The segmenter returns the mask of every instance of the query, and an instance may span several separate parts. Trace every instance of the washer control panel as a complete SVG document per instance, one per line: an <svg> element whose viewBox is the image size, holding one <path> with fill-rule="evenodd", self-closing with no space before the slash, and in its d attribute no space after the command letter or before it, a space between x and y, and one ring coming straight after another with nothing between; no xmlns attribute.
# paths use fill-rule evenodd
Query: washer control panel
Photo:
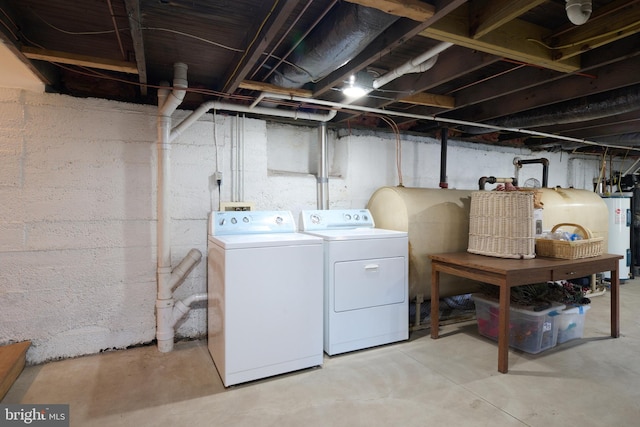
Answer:
<svg viewBox="0 0 640 427"><path fill-rule="evenodd" d="M209 235L250 234L287 233L295 232L296 228L292 213L289 211L215 211L210 213L209 222Z"/></svg>
<svg viewBox="0 0 640 427"><path fill-rule="evenodd" d="M300 231L311 231L335 229L373 228L375 225L369 209L345 209L341 210L305 210L300 213Z"/></svg>

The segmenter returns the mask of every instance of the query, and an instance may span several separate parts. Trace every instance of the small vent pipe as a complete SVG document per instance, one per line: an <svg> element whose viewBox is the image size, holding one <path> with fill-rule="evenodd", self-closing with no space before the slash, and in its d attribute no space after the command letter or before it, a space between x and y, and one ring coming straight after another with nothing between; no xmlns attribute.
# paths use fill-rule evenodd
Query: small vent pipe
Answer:
<svg viewBox="0 0 640 427"><path fill-rule="evenodd" d="M321 122L319 126L319 162L317 176L317 208L323 210L329 209L328 182L328 160L327 137L327 126L326 122Z"/></svg>
<svg viewBox="0 0 640 427"><path fill-rule="evenodd" d="M575 25L581 25L587 22L591 15L592 11L592 0L566 0L566 10L567 16L571 23Z"/></svg>

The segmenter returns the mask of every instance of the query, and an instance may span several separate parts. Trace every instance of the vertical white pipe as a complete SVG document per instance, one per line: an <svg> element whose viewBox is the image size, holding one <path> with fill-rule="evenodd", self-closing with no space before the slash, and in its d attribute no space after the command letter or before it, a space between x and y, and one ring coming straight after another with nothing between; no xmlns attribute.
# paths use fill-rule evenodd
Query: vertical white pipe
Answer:
<svg viewBox="0 0 640 427"><path fill-rule="evenodd" d="M157 288L156 311L156 337L159 351L168 352L172 350L173 346L174 330L170 325L172 321L172 313L174 302L171 289L169 284L171 273L170 213L168 184L170 180L170 147L169 138L171 123L170 116L158 114L158 136L157 149L158 153L157 188Z"/></svg>
<svg viewBox="0 0 640 427"><path fill-rule="evenodd" d="M324 210L329 209L328 180L328 160L327 137L327 126L325 121L319 124L319 145L318 150L319 152L317 180L317 208Z"/></svg>
<svg viewBox="0 0 640 427"><path fill-rule="evenodd" d="M238 186L237 177L237 142L235 136L235 120L237 120L237 117L233 116L230 121L229 126L230 130L231 150L230 154L231 166L231 201L236 203L237 199L237 184Z"/></svg>
<svg viewBox="0 0 640 427"><path fill-rule="evenodd" d="M158 99L157 136L158 163L157 176L157 267L156 336L159 351L168 352L173 349L174 331L172 323L174 302L171 286L171 268L170 213L170 182L171 116L180 104L186 94L187 82L186 78L187 68L186 64L178 63L174 65L174 79L172 92L161 88Z"/></svg>
<svg viewBox="0 0 640 427"><path fill-rule="evenodd" d="M244 175L245 167L245 126L246 118L243 114L242 118L240 130L241 140L241 145L240 168L240 190L239 194L240 198L240 201L245 201L244 188L245 190L245 173Z"/></svg>

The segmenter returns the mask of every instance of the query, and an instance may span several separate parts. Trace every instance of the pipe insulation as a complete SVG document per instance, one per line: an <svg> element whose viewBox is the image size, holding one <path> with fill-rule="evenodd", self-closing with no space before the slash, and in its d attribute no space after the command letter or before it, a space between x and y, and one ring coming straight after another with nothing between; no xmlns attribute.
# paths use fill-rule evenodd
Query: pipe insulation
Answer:
<svg viewBox="0 0 640 427"><path fill-rule="evenodd" d="M529 110L509 116L499 120L487 121L487 125L499 127L514 128L522 127L526 128L565 124L593 120L629 112L640 110L640 84L635 86L618 89L605 94L596 94L556 104L552 107L545 107ZM484 134L491 131L484 127L471 126L458 129L470 134Z"/></svg>
<svg viewBox="0 0 640 427"><path fill-rule="evenodd" d="M322 21L309 35L305 42L300 45L300 49L292 54L288 62L294 65L285 64L274 74L271 83L281 87L292 88L299 88L308 83L317 81L349 62L395 21L399 18L376 9L341 1L331 13L331 17Z"/></svg>

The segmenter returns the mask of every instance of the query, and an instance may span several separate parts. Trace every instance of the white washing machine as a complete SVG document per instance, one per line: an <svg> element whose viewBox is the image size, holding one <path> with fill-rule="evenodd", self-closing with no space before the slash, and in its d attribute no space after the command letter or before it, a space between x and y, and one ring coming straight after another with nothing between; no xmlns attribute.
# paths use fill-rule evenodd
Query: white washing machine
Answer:
<svg viewBox="0 0 640 427"><path fill-rule="evenodd" d="M211 212L209 224L208 253L208 348L224 385L228 386L323 364L322 334L323 252L323 239L297 232L292 213L285 211Z"/></svg>
<svg viewBox="0 0 640 427"><path fill-rule="evenodd" d="M408 234L404 232L376 228L370 212L366 209L351 209L347 210L302 210L299 226L303 232L323 238L324 242L324 350L328 356L408 339L409 318L408 313Z"/></svg>

